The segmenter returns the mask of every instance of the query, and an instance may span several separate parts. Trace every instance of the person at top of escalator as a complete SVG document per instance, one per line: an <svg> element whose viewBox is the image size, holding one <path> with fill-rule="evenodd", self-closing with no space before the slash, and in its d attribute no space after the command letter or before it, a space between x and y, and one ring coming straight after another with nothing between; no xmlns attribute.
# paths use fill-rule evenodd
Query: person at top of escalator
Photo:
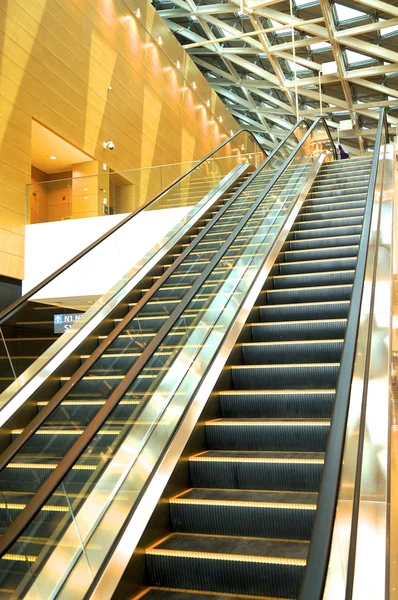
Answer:
<svg viewBox="0 0 398 600"><path fill-rule="evenodd" d="M349 154L345 151L341 144L338 145L339 154L339 158L342 159L347 159L349 158Z"/></svg>

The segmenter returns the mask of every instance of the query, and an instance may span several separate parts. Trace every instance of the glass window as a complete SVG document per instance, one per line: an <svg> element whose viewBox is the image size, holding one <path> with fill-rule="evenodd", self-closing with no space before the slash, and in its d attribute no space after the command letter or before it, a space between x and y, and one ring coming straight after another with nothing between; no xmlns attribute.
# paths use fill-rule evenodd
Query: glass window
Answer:
<svg viewBox="0 0 398 600"><path fill-rule="evenodd" d="M334 5L337 17L340 23L346 21L359 19L368 16L367 13L336 3Z"/></svg>

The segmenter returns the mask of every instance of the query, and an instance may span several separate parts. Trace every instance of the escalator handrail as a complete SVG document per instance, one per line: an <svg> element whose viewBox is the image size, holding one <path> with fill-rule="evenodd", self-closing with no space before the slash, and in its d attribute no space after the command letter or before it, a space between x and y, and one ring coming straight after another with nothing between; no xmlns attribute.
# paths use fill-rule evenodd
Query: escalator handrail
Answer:
<svg viewBox="0 0 398 600"><path fill-rule="evenodd" d="M4 555L23 533L31 521L39 512L61 483L65 477L79 459L91 441L106 421L113 410L122 398L126 390L130 386L132 381L145 366L155 350L163 341L199 288L206 280L209 274L255 211L273 186L279 179L294 157L322 119L318 119L313 124L267 185L263 191L231 233L195 283L191 287L151 342L99 411L79 438L68 451L46 481L39 489L0 538L0 557ZM291 134L297 126L303 124L301 122L292 128ZM326 122L322 120L327 128Z"/></svg>
<svg viewBox="0 0 398 600"><path fill-rule="evenodd" d="M306 568L298 600L322 600L332 540L339 487L349 406L350 392L359 325L361 305L364 285L364 280L370 234L370 230L383 128L386 127L386 137L388 141L388 127L384 108L380 115L377 132L367 195L356 268L352 291L344 344L340 362L340 368L325 456L324 466L319 490L318 503Z"/></svg>
<svg viewBox="0 0 398 600"><path fill-rule="evenodd" d="M175 186L179 184L184 178L189 176L195 169L199 167L225 146L230 143L239 135L243 133L248 133L263 151L266 156L266 153L251 131L247 129L241 129L235 134L223 142L199 161L192 167L165 188L153 198L138 208L72 258L22 296L15 301L2 311L0 313L0 326L9 318L14 314L34 295L83 257L96 247L138 214L149 207L153 203Z"/></svg>
<svg viewBox="0 0 398 600"><path fill-rule="evenodd" d="M102 355L116 339L130 321L137 316L144 306L148 303L163 284L174 272L185 258L193 251L207 233L217 222L229 208L236 199L250 184L279 150L294 131L304 125L309 129L308 123L304 120L300 120L291 128L286 136L271 153L238 189L181 254L136 304L132 307L121 321L73 374L68 380L34 418L24 430L0 455L0 473L17 454L56 409Z"/></svg>

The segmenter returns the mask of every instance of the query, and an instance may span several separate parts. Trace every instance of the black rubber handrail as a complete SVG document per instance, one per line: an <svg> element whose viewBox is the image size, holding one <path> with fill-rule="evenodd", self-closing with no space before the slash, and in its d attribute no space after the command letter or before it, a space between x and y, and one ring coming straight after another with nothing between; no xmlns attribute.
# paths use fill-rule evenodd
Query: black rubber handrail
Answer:
<svg viewBox="0 0 398 600"><path fill-rule="evenodd" d="M319 122L319 118L310 128L299 143L267 185L264 190L239 222L209 263L201 275L181 300L162 327L137 360L103 406L99 411L79 438L62 459L48 478L0 538L0 556L7 552L22 534L31 521L39 512L61 483L73 466L79 459L89 444L104 424L125 393L139 374L143 370L153 354L163 341L214 268L268 193L284 172ZM144 408L140 406L139 413Z"/></svg>
<svg viewBox="0 0 398 600"><path fill-rule="evenodd" d="M306 568L298 600L322 600L324 586L326 578L338 496L347 420L349 407L350 389L352 378L359 325L360 313L370 233L370 229L383 127L386 127L385 108L380 115L371 170L355 274L347 323L344 345L340 362L340 367L330 429L328 438L324 465L319 492L318 503ZM388 141L388 125L386 132Z"/></svg>
<svg viewBox="0 0 398 600"><path fill-rule="evenodd" d="M25 294L15 301L0 313L0 326L9 318L13 315L34 295L74 264L125 224L153 203L167 192L173 187L180 183L184 178L189 176L192 172L212 157L216 153L226 145L232 141L239 135L243 133L249 134L266 156L265 151L252 133L246 129L242 129L223 142L216 148L209 153L186 172L179 177L153 198L141 206L112 228L101 236L42 281Z"/></svg>
<svg viewBox="0 0 398 600"><path fill-rule="evenodd" d="M6 466L21 450L23 446L62 402L65 398L88 372L95 363L116 339L132 319L136 317L145 305L150 301L157 291L201 241L210 229L215 225L236 199L251 183L283 145L285 141L293 134L295 130L303 125L309 126L306 121L302 120L294 125L284 139L237 190L233 193L231 197L188 246L178 258L170 266L157 281L129 311L121 321L75 372L46 405L34 418L19 436L15 438L12 442L0 456L0 474Z"/></svg>

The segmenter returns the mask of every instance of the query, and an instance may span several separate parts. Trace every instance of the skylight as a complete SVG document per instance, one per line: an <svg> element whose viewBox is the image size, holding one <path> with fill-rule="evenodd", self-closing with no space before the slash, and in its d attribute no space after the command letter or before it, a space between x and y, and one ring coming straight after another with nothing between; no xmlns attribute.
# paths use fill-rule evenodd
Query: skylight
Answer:
<svg viewBox="0 0 398 600"><path fill-rule="evenodd" d="M305 6L311 6L317 4L319 4L319 0L294 0L295 4L297 8L301 8Z"/></svg>
<svg viewBox="0 0 398 600"><path fill-rule="evenodd" d="M389 26L391 27L382 28L380 31L380 33L382 37L385 36L393 35L398 33L398 26ZM380 19L380 21L384 21L384 19Z"/></svg>
<svg viewBox="0 0 398 600"><path fill-rule="evenodd" d="M278 35L291 35L291 28L289 27L285 29L281 29L275 32ZM283 26L278 22L271 19L270 20L272 27L279 27Z"/></svg>
<svg viewBox="0 0 398 600"><path fill-rule="evenodd" d="M330 43L325 41L321 41L321 42L310 44L310 48L312 51L316 51L329 50L331 47Z"/></svg>
<svg viewBox="0 0 398 600"><path fill-rule="evenodd" d="M362 18L368 16L367 14L361 11L336 3L334 4L338 20L341 22Z"/></svg>
<svg viewBox="0 0 398 600"><path fill-rule="evenodd" d="M363 63L370 62L374 62L375 59L372 58L368 56L355 52L351 50L346 50L345 52L347 59L348 65L350 66L357 65Z"/></svg>
<svg viewBox="0 0 398 600"><path fill-rule="evenodd" d="M292 61L287 61L288 64L291 71L294 73L294 72L299 73L310 72L310 70L306 67Z"/></svg>

